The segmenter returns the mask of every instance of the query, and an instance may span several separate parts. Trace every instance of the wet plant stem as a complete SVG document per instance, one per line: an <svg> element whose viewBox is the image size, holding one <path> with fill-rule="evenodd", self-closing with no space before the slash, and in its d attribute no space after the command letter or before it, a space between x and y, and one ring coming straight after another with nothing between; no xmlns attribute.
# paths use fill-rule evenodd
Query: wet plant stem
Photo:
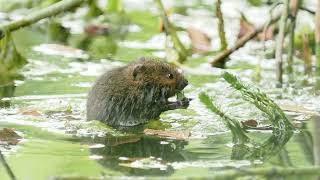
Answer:
<svg viewBox="0 0 320 180"><path fill-rule="evenodd" d="M283 48L285 36L285 31L288 17L289 13L289 0L284 0L284 6L283 8L279 26L279 34L277 40L275 57L276 59L276 77L278 84L279 87L281 87L283 82Z"/></svg>
<svg viewBox="0 0 320 180"><path fill-rule="evenodd" d="M226 39L224 27L224 23L223 14L221 10L221 0L217 0L216 3L216 15L218 19L218 27L220 42L220 51L222 51L226 49L228 45Z"/></svg>
<svg viewBox="0 0 320 180"><path fill-rule="evenodd" d="M263 25L261 26L256 28L252 31L248 33L237 41L234 46L233 46L230 48L228 48L221 52L211 61L210 62L211 65L215 67L223 67L223 64L229 59L227 59L232 53L236 51L240 48L242 47L249 41L255 37L265 29L263 28L267 25ZM278 14L274 16L265 23L270 25L276 22L280 19L281 15L282 14Z"/></svg>
<svg viewBox="0 0 320 180"><path fill-rule="evenodd" d="M6 171L11 180L16 180L16 178L13 172L10 167L6 161L4 156L0 150L0 160Z"/></svg>
<svg viewBox="0 0 320 180"><path fill-rule="evenodd" d="M303 54L304 66L304 70L305 74L310 74L312 69L312 65L311 56L312 56L310 51L309 44L309 37L307 33L303 33L302 36L302 42Z"/></svg>
<svg viewBox="0 0 320 180"><path fill-rule="evenodd" d="M32 24L37 22L42 19L56 15L69 10L75 7L80 5L82 3L86 1L84 0L62 0L46 8L42 9L41 9L26 16L25 17L18 20L14 21L1 25L0 26L0 40L4 35L4 30L11 32Z"/></svg>
<svg viewBox="0 0 320 180"><path fill-rule="evenodd" d="M300 1L302 0L291 0L290 3L290 18L289 35L289 39L288 56L288 73L291 74L293 73L293 61L295 49L295 44L294 39L295 33L296 21L296 17L299 9Z"/></svg>
<svg viewBox="0 0 320 180"><path fill-rule="evenodd" d="M315 28L315 32L316 48L316 56L317 72L318 76L320 73L320 0L317 0L317 4L315 20L316 27Z"/></svg>
<svg viewBox="0 0 320 180"><path fill-rule="evenodd" d="M159 10L160 10L162 19L166 33L166 34L170 36L172 40L174 48L176 49L179 55L179 62L182 63L185 61L188 55L188 52L180 40L178 36L175 28L170 22L168 18L162 2L161 0L155 0Z"/></svg>

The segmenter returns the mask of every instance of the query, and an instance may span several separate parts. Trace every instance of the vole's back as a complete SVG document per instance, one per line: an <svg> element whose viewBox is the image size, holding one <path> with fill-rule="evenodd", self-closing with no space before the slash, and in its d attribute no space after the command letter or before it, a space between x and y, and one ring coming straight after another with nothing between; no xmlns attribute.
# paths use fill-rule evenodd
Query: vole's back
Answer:
<svg viewBox="0 0 320 180"><path fill-rule="evenodd" d="M123 68L116 68L105 73L97 79L97 80L90 91L88 95L87 104L87 119L90 120L104 120L108 114L111 111L116 110L112 108L114 103L118 103L114 100L119 98L116 97L121 95L121 93L126 93L124 92L120 92L120 90L125 90L121 88L122 83L124 82L122 72Z"/></svg>

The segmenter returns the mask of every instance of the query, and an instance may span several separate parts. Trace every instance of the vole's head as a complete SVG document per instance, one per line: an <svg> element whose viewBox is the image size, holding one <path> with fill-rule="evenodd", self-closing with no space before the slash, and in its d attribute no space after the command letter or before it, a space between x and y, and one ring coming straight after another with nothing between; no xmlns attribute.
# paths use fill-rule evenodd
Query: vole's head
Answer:
<svg viewBox="0 0 320 180"><path fill-rule="evenodd" d="M181 72L173 66L167 63L163 62L159 60L153 59L139 58L141 59L132 64L132 76L133 80L145 85L151 86L155 88L162 89L162 93L164 91L166 98L174 96L177 92L181 91L188 85L188 81L186 80Z"/></svg>

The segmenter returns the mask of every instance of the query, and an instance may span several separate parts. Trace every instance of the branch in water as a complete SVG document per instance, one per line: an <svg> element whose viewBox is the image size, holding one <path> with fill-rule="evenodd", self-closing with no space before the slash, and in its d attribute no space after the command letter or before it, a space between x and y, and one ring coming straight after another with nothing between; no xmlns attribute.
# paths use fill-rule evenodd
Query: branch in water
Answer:
<svg viewBox="0 0 320 180"><path fill-rule="evenodd" d="M20 28L30 25L42 19L56 15L80 5L82 3L86 1L84 0L63 0L48 7L40 10L36 12L32 13L21 19L14 21L1 25L0 26L0 40L4 35L4 30L8 31L9 32L17 30Z"/></svg>

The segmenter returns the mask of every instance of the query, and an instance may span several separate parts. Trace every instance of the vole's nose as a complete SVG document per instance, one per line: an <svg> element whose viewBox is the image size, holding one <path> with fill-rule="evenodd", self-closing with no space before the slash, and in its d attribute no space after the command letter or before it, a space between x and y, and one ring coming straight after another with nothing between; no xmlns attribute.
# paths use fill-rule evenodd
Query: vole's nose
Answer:
<svg viewBox="0 0 320 180"><path fill-rule="evenodd" d="M184 86L185 88L188 84L188 80L185 79L184 82Z"/></svg>
<svg viewBox="0 0 320 180"><path fill-rule="evenodd" d="M179 90L180 89L181 90L185 88L188 84L188 81L185 79L183 79L181 83L180 84Z"/></svg>

